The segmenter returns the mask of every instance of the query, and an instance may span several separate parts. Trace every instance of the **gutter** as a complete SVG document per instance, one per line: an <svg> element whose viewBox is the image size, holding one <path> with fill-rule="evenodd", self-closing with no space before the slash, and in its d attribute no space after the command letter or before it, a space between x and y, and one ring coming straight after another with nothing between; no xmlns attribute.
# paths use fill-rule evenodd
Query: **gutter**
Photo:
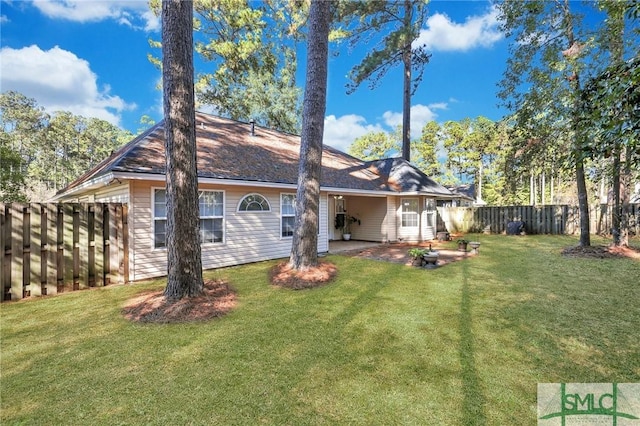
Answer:
<svg viewBox="0 0 640 426"><path fill-rule="evenodd" d="M52 198L51 197L50 201L57 201L63 198L69 197L80 192L83 192L90 189L95 189L100 187L107 186L116 178L113 173L109 172L109 173L91 179L67 191L58 193Z"/></svg>

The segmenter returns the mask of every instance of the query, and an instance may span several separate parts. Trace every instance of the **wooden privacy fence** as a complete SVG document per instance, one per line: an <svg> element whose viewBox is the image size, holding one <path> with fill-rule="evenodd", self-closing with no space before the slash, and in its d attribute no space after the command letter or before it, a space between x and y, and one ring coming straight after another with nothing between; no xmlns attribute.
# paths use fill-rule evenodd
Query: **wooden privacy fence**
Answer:
<svg viewBox="0 0 640 426"><path fill-rule="evenodd" d="M505 232L507 224L512 221L524 221L527 234L576 234L580 232L580 215L578 206L560 205L547 205L543 206L514 206L492 207L487 206L475 207L439 207L438 211L449 232L482 232L501 233ZM604 204L590 207L590 232L600 234L610 234L612 219L612 206ZM630 204L629 208L630 228L637 235L640 231L640 204Z"/></svg>
<svg viewBox="0 0 640 426"><path fill-rule="evenodd" d="M3 301L16 300L31 296L48 295L128 281L128 244L127 205L119 203L19 204L0 204L0 276Z"/></svg>

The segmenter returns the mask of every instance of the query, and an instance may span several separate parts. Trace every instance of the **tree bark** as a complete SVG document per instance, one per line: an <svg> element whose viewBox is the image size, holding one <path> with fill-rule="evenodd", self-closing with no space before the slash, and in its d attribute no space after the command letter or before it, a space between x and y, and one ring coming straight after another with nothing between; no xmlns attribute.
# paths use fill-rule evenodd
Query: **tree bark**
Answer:
<svg viewBox="0 0 640 426"><path fill-rule="evenodd" d="M328 55L328 41L332 3L328 1L313 0L310 7L306 80L304 97L298 183L296 197L296 212L291 254L289 263L295 270L303 270L317 265L318 261L317 251L319 220L320 182L321 174L322 144L326 106Z"/></svg>
<svg viewBox="0 0 640 426"><path fill-rule="evenodd" d="M580 246L590 246L590 224L587 189L584 168L584 162L582 150L583 144L583 135L581 131L579 120L579 114L580 106L579 101L581 88L579 75L576 67L572 65L569 69L574 73L571 77L571 82L574 98L572 116L573 144L572 150L575 163L576 179L580 217ZM570 11L570 5L569 0L564 0L564 17L567 25L566 34L569 49L578 45L574 33L573 23Z"/></svg>
<svg viewBox="0 0 640 426"><path fill-rule="evenodd" d="M405 6L404 27L406 32L405 45L403 48L402 56L404 69L403 94L403 115L402 138L402 158L409 162L410 160L410 122L411 112L410 110L411 104L412 62L411 42L412 44L410 29L411 27L412 13L413 8L410 0L405 0Z"/></svg>
<svg viewBox="0 0 640 426"><path fill-rule="evenodd" d="M162 9L163 97L163 104L165 120L166 177L167 201L167 242L168 276L164 294L167 299L174 300L201 294L203 290L201 251L199 233L198 183L196 165L193 47L193 1L175 0L162 0Z"/></svg>

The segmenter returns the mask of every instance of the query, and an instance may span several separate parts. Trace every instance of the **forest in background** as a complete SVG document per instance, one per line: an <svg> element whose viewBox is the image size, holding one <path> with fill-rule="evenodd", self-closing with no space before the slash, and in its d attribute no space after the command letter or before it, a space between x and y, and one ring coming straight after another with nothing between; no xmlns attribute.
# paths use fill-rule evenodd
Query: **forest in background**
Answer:
<svg viewBox="0 0 640 426"><path fill-rule="evenodd" d="M513 113L497 123L482 117L424 125L420 139L410 141L412 162L436 180L448 186L475 183L475 195L491 205L524 204L578 203L575 170L577 161L583 164L589 203L609 194L617 181L622 188L622 201L630 201L639 172L640 84L638 61L638 1L602 1L592 3L606 16L601 22L586 22L570 9L570 2L504 2L501 7L503 30L512 40L512 56L497 95ZM259 5L249 2L196 2L196 52L211 63L211 68L197 71L196 89L199 104L213 106L223 116L260 123L283 131L299 131L301 92L294 79L298 59L292 46L305 37L306 10L289 1L269 1ZM0 126L0 197L1 201L44 201L135 135L99 119L76 116L66 111L47 113L36 102L15 92L1 93ZM369 134L355 140L348 152L363 159L399 155L404 132L400 127L396 132ZM332 28L332 42L355 40L358 19L371 15L370 28L392 32L379 18L389 11L383 7L373 10L352 8L348 14L337 15Z"/></svg>

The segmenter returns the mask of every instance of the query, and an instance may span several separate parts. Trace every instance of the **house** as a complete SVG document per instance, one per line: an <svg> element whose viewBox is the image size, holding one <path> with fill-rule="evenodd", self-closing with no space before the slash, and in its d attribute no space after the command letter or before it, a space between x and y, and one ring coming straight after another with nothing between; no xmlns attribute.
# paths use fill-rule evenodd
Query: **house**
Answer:
<svg viewBox="0 0 640 426"><path fill-rule="evenodd" d="M470 207L475 205L475 184L463 184L456 186L447 186L447 188L455 194L456 197L449 206L456 207Z"/></svg>
<svg viewBox="0 0 640 426"><path fill-rule="evenodd" d="M249 124L197 112L196 117L197 162L200 196L200 220L203 268L207 269L284 257L290 254L294 218L300 137ZM398 158L373 161L362 161L326 145L323 149L320 206L318 252L327 252L330 240L342 239L342 231L334 226L345 213L361 220L352 227L352 239L380 242L393 241L420 241L434 239L436 230L436 201L455 197L453 193L435 182L408 162ZM165 226L165 154L163 121L130 142L57 194L55 200L63 202L128 202L129 270L131 281L166 275L167 265Z"/></svg>

